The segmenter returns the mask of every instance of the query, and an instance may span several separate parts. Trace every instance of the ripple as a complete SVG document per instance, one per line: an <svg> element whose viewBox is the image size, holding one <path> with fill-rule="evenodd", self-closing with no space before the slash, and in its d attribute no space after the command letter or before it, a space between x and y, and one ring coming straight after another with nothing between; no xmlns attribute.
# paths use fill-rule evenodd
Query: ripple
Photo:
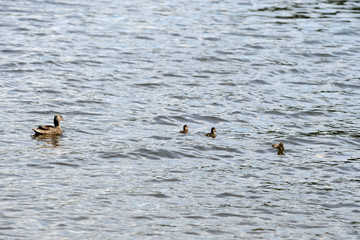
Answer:
<svg viewBox="0 0 360 240"><path fill-rule="evenodd" d="M156 193L152 194L147 194L143 196L148 196L158 198L170 198L170 197L164 194L160 193Z"/></svg>
<svg viewBox="0 0 360 240"><path fill-rule="evenodd" d="M73 167L76 168L81 166L77 164L75 164L63 162L50 162L47 164L61 166Z"/></svg>
<svg viewBox="0 0 360 240"><path fill-rule="evenodd" d="M135 88L137 85L137 87L152 88L150 89L162 87L166 87L170 86L164 83L141 83L139 84L134 84Z"/></svg>
<svg viewBox="0 0 360 240"><path fill-rule="evenodd" d="M185 76L180 75L171 73L167 73L162 75L164 76L162 77L169 77L180 78L184 78Z"/></svg>
<svg viewBox="0 0 360 240"><path fill-rule="evenodd" d="M167 158L171 159L175 159L178 157L176 153L175 152L164 149L151 150L146 148L140 148L138 149L137 149L129 155L133 156L137 157L138 156L156 160L156 159Z"/></svg>
<svg viewBox="0 0 360 240"><path fill-rule="evenodd" d="M359 89L360 87L360 85L350 84L338 83L334 83L334 85L340 88L346 88L355 89Z"/></svg>
<svg viewBox="0 0 360 240"><path fill-rule="evenodd" d="M243 198L244 196L236 194L226 192L224 193L223 193L216 195L216 197L221 198L230 197Z"/></svg>
<svg viewBox="0 0 360 240"><path fill-rule="evenodd" d="M251 216L246 215L242 215L229 213L216 213L218 214L213 214L213 216L220 217L232 217L243 218L247 218L247 219Z"/></svg>
<svg viewBox="0 0 360 240"><path fill-rule="evenodd" d="M212 123L216 123L217 124L223 122L228 122L228 120L225 120L225 119L213 116L204 116L196 114L193 114L192 117L193 118L197 120L200 120Z"/></svg>
<svg viewBox="0 0 360 240"><path fill-rule="evenodd" d="M115 159L113 158L118 159L127 158L127 155L121 153L115 152L103 152L105 153L101 153L100 156L101 158L110 159Z"/></svg>
<svg viewBox="0 0 360 240"><path fill-rule="evenodd" d="M168 125L173 126L177 126L177 124L173 123L172 119L169 118L164 116L157 116L153 118L155 124Z"/></svg>
<svg viewBox="0 0 360 240"><path fill-rule="evenodd" d="M218 57L212 56L206 56L204 57L197 57L193 59L200 61L201 62L225 62L229 61Z"/></svg>
<svg viewBox="0 0 360 240"><path fill-rule="evenodd" d="M180 182L181 180L177 178L166 178L164 179L153 179L148 181L151 182L160 183L163 182Z"/></svg>

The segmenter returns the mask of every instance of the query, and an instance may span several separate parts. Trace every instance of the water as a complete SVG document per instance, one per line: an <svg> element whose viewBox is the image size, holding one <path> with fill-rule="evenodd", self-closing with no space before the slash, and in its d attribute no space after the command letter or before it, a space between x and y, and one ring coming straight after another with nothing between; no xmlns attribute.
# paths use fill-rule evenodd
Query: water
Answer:
<svg viewBox="0 0 360 240"><path fill-rule="evenodd" d="M212 1L208 0L182 1L104 1L71 1L67 0L21 1L2 0L0 4L0 113L1 117L0 132L0 239L292 239L360 239L360 206L359 105L360 1ZM32 138L32 129L40 124L51 124L56 113L61 113L66 121L62 123L63 135L53 139ZM281 141L285 143L285 156L278 156L271 145ZM213 126L217 128L217 139L203 137ZM190 135L178 134L184 124L189 125Z"/></svg>

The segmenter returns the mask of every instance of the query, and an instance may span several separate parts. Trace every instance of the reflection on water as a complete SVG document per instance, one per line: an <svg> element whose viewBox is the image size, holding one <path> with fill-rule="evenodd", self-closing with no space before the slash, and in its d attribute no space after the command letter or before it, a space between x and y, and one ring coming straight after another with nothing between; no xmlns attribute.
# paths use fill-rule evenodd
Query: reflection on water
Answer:
<svg viewBox="0 0 360 240"><path fill-rule="evenodd" d="M32 134L32 139L34 139L40 142L44 143L46 144L41 147L59 147L61 142L61 135L38 135L34 134L33 136Z"/></svg>

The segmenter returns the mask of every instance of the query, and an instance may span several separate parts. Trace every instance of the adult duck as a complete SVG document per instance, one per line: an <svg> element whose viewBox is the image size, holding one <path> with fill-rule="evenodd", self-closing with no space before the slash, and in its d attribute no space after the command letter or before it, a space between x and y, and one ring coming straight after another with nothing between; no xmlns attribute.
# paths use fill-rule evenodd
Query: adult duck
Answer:
<svg viewBox="0 0 360 240"><path fill-rule="evenodd" d="M59 114L54 116L54 126L48 125L44 125L40 126L39 125L37 129L32 129L35 133L35 135L60 135L62 132L62 130L60 126L60 121L64 121L63 117Z"/></svg>

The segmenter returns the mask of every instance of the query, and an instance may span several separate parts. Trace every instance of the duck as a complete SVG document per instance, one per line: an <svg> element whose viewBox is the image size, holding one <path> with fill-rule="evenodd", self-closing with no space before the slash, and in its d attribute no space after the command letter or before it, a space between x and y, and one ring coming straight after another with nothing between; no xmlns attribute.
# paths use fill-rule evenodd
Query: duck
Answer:
<svg viewBox="0 0 360 240"><path fill-rule="evenodd" d="M188 134L189 133L188 128L188 126L186 125L184 125L183 128L182 132L181 130L180 133L184 134Z"/></svg>
<svg viewBox="0 0 360 240"><path fill-rule="evenodd" d="M216 133L216 131L215 127L212 127L211 130L211 132L206 134L205 136L215 138L216 136L215 131Z"/></svg>
<svg viewBox="0 0 360 240"><path fill-rule="evenodd" d="M277 151L277 155L284 155L284 149L285 151L284 146L284 145L281 141L280 143L276 143L272 145L273 148L277 148L278 152Z"/></svg>
<svg viewBox="0 0 360 240"><path fill-rule="evenodd" d="M44 135L60 135L62 132L62 130L60 126L60 121L64 121L63 117L59 114L54 116L54 126L48 125L44 125L40 126L39 125L37 129L31 129L35 132L35 136Z"/></svg>

